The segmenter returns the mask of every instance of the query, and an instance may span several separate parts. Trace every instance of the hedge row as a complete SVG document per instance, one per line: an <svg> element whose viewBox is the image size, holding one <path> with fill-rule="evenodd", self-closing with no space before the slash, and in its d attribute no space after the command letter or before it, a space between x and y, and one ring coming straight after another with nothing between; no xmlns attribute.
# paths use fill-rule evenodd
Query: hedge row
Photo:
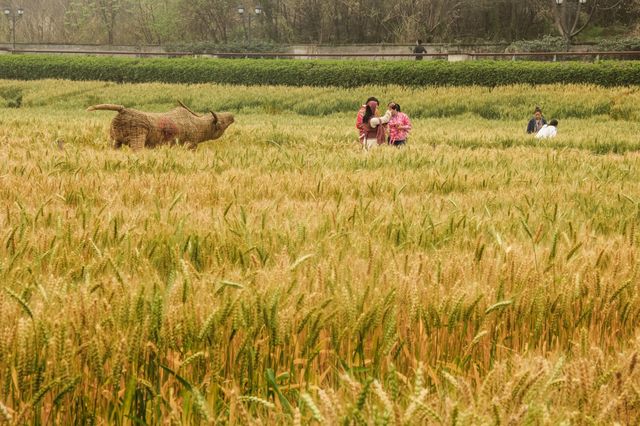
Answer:
<svg viewBox="0 0 640 426"><path fill-rule="evenodd" d="M103 57L81 57L38 55L0 55L0 79L42 79L98 80L130 83L151 82L184 83L209 83L257 85L320 86L354 87L368 85L395 84L409 86L465 86L469 85L490 86L517 84L584 83L605 86L640 85L640 62L620 61L550 63L498 61L475 61L452 63L441 61L359 61L237 59L202 59L196 58L162 59L142 59Z"/></svg>

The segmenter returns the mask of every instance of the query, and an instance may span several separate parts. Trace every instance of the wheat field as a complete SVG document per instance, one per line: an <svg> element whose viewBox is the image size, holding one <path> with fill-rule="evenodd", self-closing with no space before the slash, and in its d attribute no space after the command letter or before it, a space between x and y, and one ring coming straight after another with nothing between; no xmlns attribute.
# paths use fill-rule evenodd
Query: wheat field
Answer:
<svg viewBox="0 0 640 426"><path fill-rule="evenodd" d="M408 89L394 86L357 89L199 86L51 81L0 81L0 314L0 424L460 424L640 424L639 326L640 90L636 88L606 89L588 86ZM171 108L179 98L196 110L234 111L237 120L222 139L203 144L195 151L169 147L136 153L109 148L108 127L113 113L84 111L88 105L110 102L155 112ZM406 149L380 147L366 155L357 148L354 120L358 105L371 95L401 103L415 127ZM541 143L523 133L535 104L560 121L559 138Z"/></svg>

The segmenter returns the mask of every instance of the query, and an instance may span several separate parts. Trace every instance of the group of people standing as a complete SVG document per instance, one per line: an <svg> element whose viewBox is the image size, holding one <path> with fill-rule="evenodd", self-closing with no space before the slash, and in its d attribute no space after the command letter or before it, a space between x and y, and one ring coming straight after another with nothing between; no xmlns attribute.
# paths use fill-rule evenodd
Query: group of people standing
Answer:
<svg viewBox="0 0 640 426"><path fill-rule="evenodd" d="M381 116L379 112L380 101L374 97L370 97L360 109L357 115L356 123L356 127L359 133L359 140L365 151L370 150L375 147L386 143L393 146L400 147L406 144L407 139L412 127L409 117L401 111L401 107L398 103L390 102L387 107L387 111Z"/></svg>

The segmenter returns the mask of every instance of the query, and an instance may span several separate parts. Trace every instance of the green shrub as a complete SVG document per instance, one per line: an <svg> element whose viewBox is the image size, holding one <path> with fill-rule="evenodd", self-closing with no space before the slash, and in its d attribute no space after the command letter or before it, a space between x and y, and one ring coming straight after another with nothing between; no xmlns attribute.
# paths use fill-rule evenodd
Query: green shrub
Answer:
<svg viewBox="0 0 640 426"><path fill-rule="evenodd" d="M21 107L23 98L22 89L15 87L8 87L4 88L0 88L0 97L4 102L0 102L4 107L11 108L17 108Z"/></svg>
<svg viewBox="0 0 640 426"><path fill-rule="evenodd" d="M182 43L175 43L165 46L169 52L189 52L197 54L226 53L236 53L255 52L262 53L266 52L273 53L283 52L285 46L264 41L246 42L224 43L218 43L207 41L202 42Z"/></svg>
<svg viewBox="0 0 640 426"><path fill-rule="evenodd" d="M514 42L509 46L507 47L506 52L510 53L523 52L555 52L568 50L568 46L564 38L555 36L545 35L542 39L530 40L523 40Z"/></svg>
<svg viewBox="0 0 640 426"><path fill-rule="evenodd" d="M46 79L91 80L127 83L158 82L195 84L204 83L259 85L317 86L352 87L389 84L409 86L484 86L491 87L515 84L546 84L563 83L594 84L602 86L640 85L640 62L626 61L603 61L596 63L548 63L517 61L476 61L452 63L440 61L337 61L240 59L236 60L180 58L166 59L142 59L103 57L79 57L36 55L2 55L0 59L0 78L25 80Z"/></svg>
<svg viewBox="0 0 640 426"><path fill-rule="evenodd" d="M640 38L636 37L637 38L626 38L608 39L600 41L597 46L597 49L603 51L612 51L616 52L623 51L640 51Z"/></svg>

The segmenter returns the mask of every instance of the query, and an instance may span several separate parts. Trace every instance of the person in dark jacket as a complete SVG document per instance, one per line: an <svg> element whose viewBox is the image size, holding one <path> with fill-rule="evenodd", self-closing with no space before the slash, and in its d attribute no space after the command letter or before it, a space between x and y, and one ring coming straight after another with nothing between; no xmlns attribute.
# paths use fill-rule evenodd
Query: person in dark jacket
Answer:
<svg viewBox="0 0 640 426"><path fill-rule="evenodd" d="M421 60L423 59L423 55L427 53L427 52L426 48L422 45L422 40L417 40L416 45L413 49L412 53L413 52L416 56L415 57L416 60Z"/></svg>
<svg viewBox="0 0 640 426"><path fill-rule="evenodd" d="M535 134L547 123L543 115L540 107L536 106L534 113L534 115L529 122L527 128L527 134Z"/></svg>

